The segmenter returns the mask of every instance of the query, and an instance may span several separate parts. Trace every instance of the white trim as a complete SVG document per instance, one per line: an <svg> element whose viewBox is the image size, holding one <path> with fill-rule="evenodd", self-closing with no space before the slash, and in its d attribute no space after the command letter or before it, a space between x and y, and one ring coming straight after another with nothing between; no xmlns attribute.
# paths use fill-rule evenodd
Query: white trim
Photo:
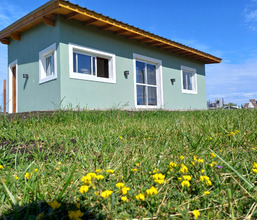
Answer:
<svg viewBox="0 0 257 220"><path fill-rule="evenodd" d="M40 84L53 80L57 78L57 57L56 46L56 42L45 49L39 52L39 84ZM46 75L46 70L45 72L46 66L45 61L46 63L46 57L53 52L54 58L54 70L53 75L47 76Z"/></svg>
<svg viewBox="0 0 257 220"><path fill-rule="evenodd" d="M92 81L102 82L109 83L116 83L116 58L115 54L94 49L82 46L69 43L69 77L73 79L87 80ZM85 74L77 73L73 71L73 52L76 51L83 54L91 56L96 56L108 59L109 74L109 78L97 77L97 75L89 75ZM97 65L95 65L95 69L97 70Z"/></svg>
<svg viewBox="0 0 257 220"><path fill-rule="evenodd" d="M133 54L133 69L134 75L133 73L134 79L134 103L136 108L139 109L156 109L163 108L163 92L162 65L162 60L157 59L134 53ZM156 78L157 96L157 104L156 106L146 105L137 105L137 89L136 84L137 86L136 79L136 60L145 62L150 64L154 64L156 67Z"/></svg>
<svg viewBox="0 0 257 220"><path fill-rule="evenodd" d="M12 69L15 65L16 67L16 112L18 112L18 60L16 60L14 61L8 65L8 88L9 86L8 93L8 113L13 113L12 97L13 93L12 82Z"/></svg>
<svg viewBox="0 0 257 220"><path fill-rule="evenodd" d="M189 94L198 94L197 83L197 73L195 68L192 68L187 66L181 65L181 89L182 93ZM183 86L183 70L190 72L193 74L192 83L192 90L184 89Z"/></svg>

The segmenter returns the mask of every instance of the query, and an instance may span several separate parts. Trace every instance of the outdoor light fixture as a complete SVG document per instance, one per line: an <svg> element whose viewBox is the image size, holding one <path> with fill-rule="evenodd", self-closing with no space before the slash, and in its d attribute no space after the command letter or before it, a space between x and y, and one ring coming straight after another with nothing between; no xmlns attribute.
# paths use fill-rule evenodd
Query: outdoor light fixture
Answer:
<svg viewBox="0 0 257 220"><path fill-rule="evenodd" d="M127 69L125 72L124 70L124 75L127 80L129 73L129 72Z"/></svg>
<svg viewBox="0 0 257 220"><path fill-rule="evenodd" d="M29 77L29 75L27 74L23 74L23 78L24 78L28 79Z"/></svg>
<svg viewBox="0 0 257 220"><path fill-rule="evenodd" d="M173 79L170 79L172 85L174 85L175 79L176 78L171 78Z"/></svg>

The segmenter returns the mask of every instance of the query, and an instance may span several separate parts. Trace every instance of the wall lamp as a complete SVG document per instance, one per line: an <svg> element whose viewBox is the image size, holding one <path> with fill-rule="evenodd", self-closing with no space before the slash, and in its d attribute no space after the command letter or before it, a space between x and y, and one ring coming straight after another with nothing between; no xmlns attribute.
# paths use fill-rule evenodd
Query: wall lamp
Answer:
<svg viewBox="0 0 257 220"><path fill-rule="evenodd" d="M176 82L175 78L171 78L173 79L170 79L172 85L174 85L175 80Z"/></svg>
<svg viewBox="0 0 257 220"><path fill-rule="evenodd" d="M29 75L27 74L23 74L23 78L28 79L29 77Z"/></svg>
<svg viewBox="0 0 257 220"><path fill-rule="evenodd" d="M127 69L125 72L124 70L124 75L127 80L129 73L129 72Z"/></svg>

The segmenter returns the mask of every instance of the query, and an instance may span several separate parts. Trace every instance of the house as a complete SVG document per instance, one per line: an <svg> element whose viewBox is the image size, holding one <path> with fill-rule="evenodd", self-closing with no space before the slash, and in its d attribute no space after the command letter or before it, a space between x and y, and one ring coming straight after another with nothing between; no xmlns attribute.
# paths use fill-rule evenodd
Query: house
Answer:
<svg viewBox="0 0 257 220"><path fill-rule="evenodd" d="M206 109L205 64L220 63L221 59L209 54L148 32L79 6L63 0L52 0L25 16L0 32L0 41L8 46L8 62L9 68L8 79L9 113L43 110L50 110L62 107L97 109L119 108L128 109L165 109L169 110L184 109Z"/></svg>
<svg viewBox="0 0 257 220"><path fill-rule="evenodd" d="M249 103L245 103L244 108L249 109L257 109L257 104L255 99L250 99L250 102Z"/></svg>

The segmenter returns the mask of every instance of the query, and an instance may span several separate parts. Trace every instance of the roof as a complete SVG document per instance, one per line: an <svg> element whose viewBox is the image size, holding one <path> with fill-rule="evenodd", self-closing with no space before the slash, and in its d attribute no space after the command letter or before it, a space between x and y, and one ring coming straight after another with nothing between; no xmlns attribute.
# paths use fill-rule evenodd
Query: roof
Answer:
<svg viewBox="0 0 257 220"><path fill-rule="evenodd" d="M103 15L91 10L76 5L64 0L50 0L50 1L17 21L1 31L0 34L0 39L1 43L6 44L10 44L10 39L17 40L22 40L21 33L43 22L48 25L55 26L55 15L63 15L66 20L75 19L82 22L85 26L90 25L96 26L103 31L110 31L117 35L122 35L129 39L138 41L153 47L155 47L195 60L202 62L206 64L215 63L220 63L221 59L212 55L184 45L146 31L124 23Z"/></svg>

